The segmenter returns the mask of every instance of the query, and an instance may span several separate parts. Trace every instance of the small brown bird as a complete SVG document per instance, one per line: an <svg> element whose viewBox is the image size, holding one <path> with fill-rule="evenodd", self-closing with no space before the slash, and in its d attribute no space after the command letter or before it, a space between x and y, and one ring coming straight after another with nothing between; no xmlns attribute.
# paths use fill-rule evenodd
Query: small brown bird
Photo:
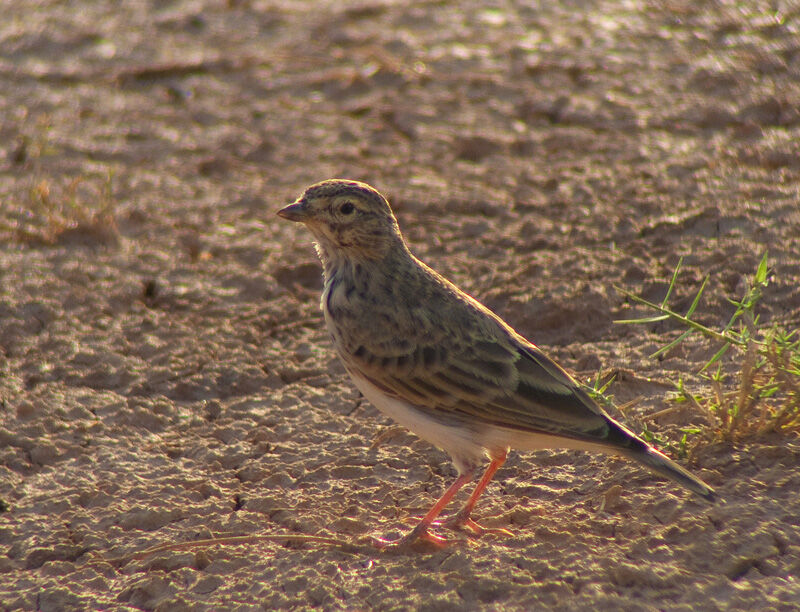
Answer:
<svg viewBox="0 0 800 612"><path fill-rule="evenodd" d="M387 199L366 183L332 178L311 186L293 203L277 212L285 219L304 223L315 237L317 252L323 266L324 286L321 305L334 346L357 387L374 406L419 436L449 453L459 473L456 480L408 535L395 542L379 541L381 546L410 544L420 538L439 544L445 541L430 531L437 517L461 487L469 482L486 456L491 462L466 503L447 523L479 534L486 531L470 518L475 503L512 448L523 449L564 448L597 451L625 456L711 501L715 497L713 489L611 418L564 369L484 306L411 255Z"/></svg>

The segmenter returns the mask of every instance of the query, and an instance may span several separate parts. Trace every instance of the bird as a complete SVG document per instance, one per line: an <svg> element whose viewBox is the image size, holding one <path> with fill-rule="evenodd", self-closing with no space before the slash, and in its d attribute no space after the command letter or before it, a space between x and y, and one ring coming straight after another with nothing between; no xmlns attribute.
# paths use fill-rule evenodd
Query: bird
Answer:
<svg viewBox="0 0 800 612"><path fill-rule="evenodd" d="M450 542L433 531L442 524L480 536L488 531L470 517L477 501L511 450L574 449L621 455L682 486L710 502L716 499L712 488L611 417L570 374L488 308L412 255L386 197L366 183L344 179L329 179L309 186L295 201L276 212L283 219L304 224L312 234L322 267L323 285L320 305L332 343L350 377L363 396L385 415L449 455L457 471L457 478L409 533L395 540L373 538L381 548L404 548L424 542L443 547ZM462 508L445 522L436 521L459 490L471 481L488 458L489 464Z"/></svg>

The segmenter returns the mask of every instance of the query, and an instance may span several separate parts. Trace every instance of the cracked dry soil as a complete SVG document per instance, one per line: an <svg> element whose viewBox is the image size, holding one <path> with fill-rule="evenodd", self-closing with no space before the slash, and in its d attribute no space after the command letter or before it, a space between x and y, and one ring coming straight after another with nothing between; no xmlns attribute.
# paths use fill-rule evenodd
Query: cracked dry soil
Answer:
<svg viewBox="0 0 800 612"><path fill-rule="evenodd" d="M449 484L455 471L442 453L404 432L371 444L389 422L359 396L332 352L318 307L320 271L307 233L273 214L311 182L337 176L365 180L388 194L414 253L500 314L585 382L617 372L610 390L619 404L638 398L623 420L676 443L687 426L708 427L704 416L687 408L663 414L674 379L701 386L697 370L716 348L699 340L654 361L647 356L679 331L672 325L622 326L612 322L636 313L612 285L660 301L680 255L685 263L674 305L685 310L706 274L712 279L699 311L707 325L722 326L765 249L776 273L763 298L762 318L796 328L800 317L800 9L795 2L665 1L511 2L292 1L42 2L5 2L0 30L0 546L0 610L210 610L214 609L797 610L800 603L800 445L796 438L772 436L701 447L688 465L718 490L723 500L711 507L625 461L577 452L513 453L476 508L479 521L513 531L515 537L467 539L437 553L383 554L369 548L278 541L169 551L122 563L111 562L159 544L227 535L314 534L350 541L402 532Z"/></svg>

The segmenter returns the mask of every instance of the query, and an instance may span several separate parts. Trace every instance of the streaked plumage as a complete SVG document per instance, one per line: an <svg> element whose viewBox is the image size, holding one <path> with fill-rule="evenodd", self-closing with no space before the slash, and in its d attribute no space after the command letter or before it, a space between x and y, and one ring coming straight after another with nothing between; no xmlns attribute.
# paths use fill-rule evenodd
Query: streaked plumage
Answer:
<svg viewBox="0 0 800 612"><path fill-rule="evenodd" d="M613 420L587 395L568 373L488 309L414 257L407 248L389 204L381 194L364 183L335 179L311 185L297 201L278 212L284 218L305 223L314 235L325 279L321 305L335 348L358 388L375 406L421 437L449 452L461 476L418 527L403 540L403 544L421 536L435 540L427 531L436 515L487 456L493 460L490 469L455 522L479 531L468 515L491 474L501 465L509 449L573 448L625 455L710 500L715 496L711 488Z"/></svg>

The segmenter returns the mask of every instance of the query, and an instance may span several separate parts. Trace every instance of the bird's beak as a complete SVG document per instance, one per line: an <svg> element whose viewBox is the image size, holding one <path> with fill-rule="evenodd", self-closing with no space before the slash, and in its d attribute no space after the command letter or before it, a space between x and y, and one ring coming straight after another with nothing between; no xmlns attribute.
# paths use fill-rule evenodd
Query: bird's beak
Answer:
<svg viewBox="0 0 800 612"><path fill-rule="evenodd" d="M301 222L305 221L309 215L308 204L303 200L299 200L277 211L277 214L281 217L290 221Z"/></svg>

